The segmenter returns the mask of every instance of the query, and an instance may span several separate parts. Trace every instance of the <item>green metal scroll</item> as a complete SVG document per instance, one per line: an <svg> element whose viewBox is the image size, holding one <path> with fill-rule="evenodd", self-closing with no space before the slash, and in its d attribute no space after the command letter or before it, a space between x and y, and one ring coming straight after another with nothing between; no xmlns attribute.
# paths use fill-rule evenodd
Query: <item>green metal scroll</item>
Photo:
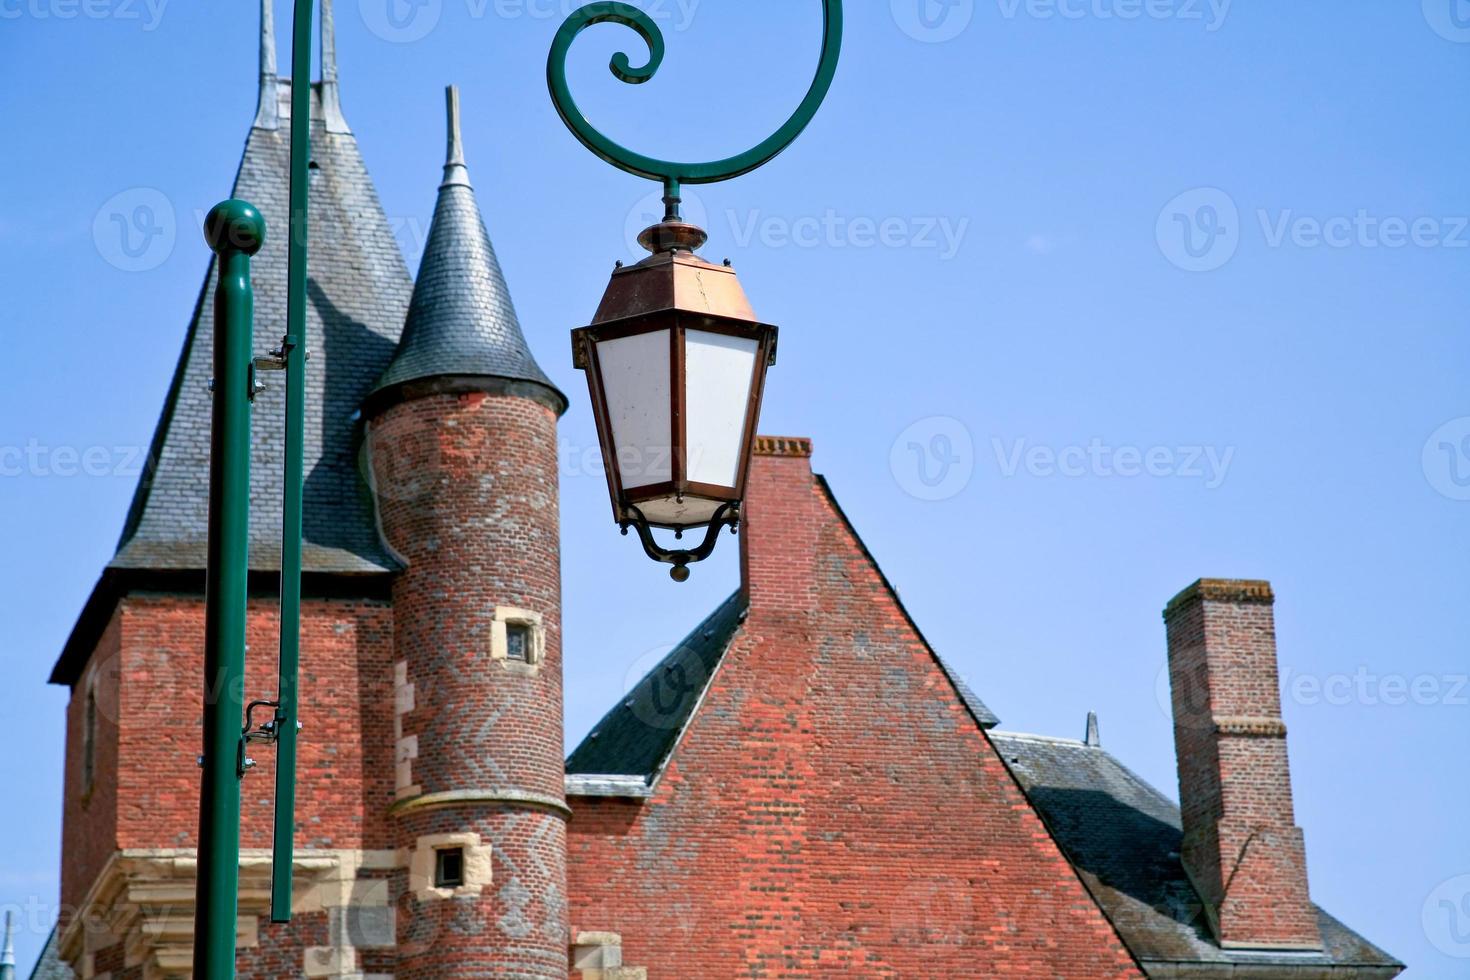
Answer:
<svg viewBox="0 0 1470 980"><path fill-rule="evenodd" d="M671 219L676 218L681 184L713 183L737 177L764 165L789 146L810 122L826 96L835 75L840 55L843 16L841 0L823 0L824 26L822 52L811 88L793 114L777 131L750 150L724 159L701 163L682 163L649 157L622 146L597 129L587 119L572 96L566 75L566 62L573 41L584 30L596 24L615 23L633 29L647 45L650 57L642 67L633 67L626 52L614 53L609 66L614 76L628 84L641 84L652 78L662 63L665 51L664 36L653 19L637 8L621 2L601 2L589 4L572 13L556 33L548 59L547 72L551 98L562 120L583 145L606 162L631 174L663 182Z"/></svg>

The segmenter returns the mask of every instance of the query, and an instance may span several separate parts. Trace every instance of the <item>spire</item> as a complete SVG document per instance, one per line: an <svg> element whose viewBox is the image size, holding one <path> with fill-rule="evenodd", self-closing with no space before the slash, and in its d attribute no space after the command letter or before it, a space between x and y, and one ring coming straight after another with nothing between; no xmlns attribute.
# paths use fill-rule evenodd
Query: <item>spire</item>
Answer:
<svg viewBox="0 0 1470 980"><path fill-rule="evenodd" d="M453 185L471 187L463 153L458 86L451 85L446 88L446 104L448 120L446 159L441 189Z"/></svg>
<svg viewBox="0 0 1470 980"><path fill-rule="evenodd" d="M543 372L529 350L471 186L463 155L457 88L449 86L446 96L448 131L443 179L400 344L391 364L370 396L373 402L389 401L409 383L449 383L475 390L506 390L508 381L516 391L562 413L568 401Z"/></svg>
<svg viewBox="0 0 1470 980"><path fill-rule="evenodd" d="M0 949L0 980L14 980L16 974L15 965L16 961L13 943L12 928L12 912L7 910L5 914L5 921L3 943L3 949Z"/></svg>
<svg viewBox="0 0 1470 980"><path fill-rule="evenodd" d="M273 0L261 0L259 54L260 79L257 112L254 127L264 129L277 129L279 125L278 98L278 82L273 11Z"/></svg>
<svg viewBox="0 0 1470 980"><path fill-rule="evenodd" d="M1087 718L1085 744L1090 747L1101 747L1098 718L1097 713L1089 710Z"/></svg>
<svg viewBox="0 0 1470 980"><path fill-rule="evenodd" d="M335 39L335 27L332 4L332 0L320 0L320 40L321 74L320 92L323 115L328 133L345 133L350 132L342 113L340 104Z"/></svg>

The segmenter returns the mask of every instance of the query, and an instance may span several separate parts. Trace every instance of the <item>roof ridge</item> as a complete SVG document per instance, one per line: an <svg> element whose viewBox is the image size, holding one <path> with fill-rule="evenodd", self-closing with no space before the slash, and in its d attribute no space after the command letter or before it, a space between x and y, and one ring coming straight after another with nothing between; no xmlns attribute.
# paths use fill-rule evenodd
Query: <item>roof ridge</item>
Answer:
<svg viewBox="0 0 1470 980"><path fill-rule="evenodd" d="M988 730L1000 725L1000 720L931 644L903 602L898 592L839 503L827 479L822 474L813 474L814 481L869 565L874 570L887 593L916 637L936 662L973 718L982 729Z"/></svg>
<svg viewBox="0 0 1470 980"><path fill-rule="evenodd" d="M744 619L747 607L743 590L737 589L711 612L645 674L589 731L567 758L568 776L638 776L655 783L697 713ZM681 675L676 702L671 708L662 703L658 679L676 668ZM697 667L703 675L695 686L687 686L689 667ZM698 658L698 664L685 664L690 656Z"/></svg>

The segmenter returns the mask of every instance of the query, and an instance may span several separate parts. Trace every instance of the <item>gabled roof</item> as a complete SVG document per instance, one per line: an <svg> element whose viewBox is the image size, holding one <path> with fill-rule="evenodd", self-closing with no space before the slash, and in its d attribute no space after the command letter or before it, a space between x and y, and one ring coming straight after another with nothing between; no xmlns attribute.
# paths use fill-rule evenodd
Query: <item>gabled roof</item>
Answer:
<svg viewBox="0 0 1470 980"><path fill-rule="evenodd" d="M1280 980L1284 978L1393 977L1404 966L1320 909L1319 918L1325 949L1322 953L1266 953L1223 950L1213 941L1198 898L1179 861L1182 833L1178 807L1097 745L1071 740L991 731L991 739L1051 833L1121 937L1151 977L1228 977L1234 980Z"/></svg>
<svg viewBox="0 0 1470 980"><path fill-rule="evenodd" d="M622 700L601 719L567 760L568 795L601 796L643 796L625 781L591 778L599 776L633 777L649 784L655 781L702 700L724 656L744 622L748 603L743 591L737 590L668 654ZM978 725L989 729L1000 721L939 654L930 647L887 578L838 503L824 477L816 476L815 482L921 643L925 645Z"/></svg>
<svg viewBox="0 0 1470 980"><path fill-rule="evenodd" d="M650 783L663 766L715 674L746 613L744 594L736 591L689 634L616 705L595 726L567 760L566 770L569 776L633 776ZM616 792L590 792L586 779L577 782L582 792L589 795L624 795Z"/></svg>
<svg viewBox="0 0 1470 980"><path fill-rule="evenodd" d="M414 287L400 346L373 391L374 403L406 385L439 378L491 378L536 386L529 392L560 413L568 403L535 361L523 333L468 176L461 145L457 90L451 86L448 92L449 132L446 162L431 227Z"/></svg>

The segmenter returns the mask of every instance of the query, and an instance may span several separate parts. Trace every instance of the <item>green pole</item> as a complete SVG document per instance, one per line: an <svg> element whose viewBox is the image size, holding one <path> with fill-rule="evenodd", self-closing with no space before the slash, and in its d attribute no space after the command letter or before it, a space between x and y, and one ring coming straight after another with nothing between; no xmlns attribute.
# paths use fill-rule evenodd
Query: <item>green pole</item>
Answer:
<svg viewBox="0 0 1470 980"><path fill-rule="evenodd" d="M277 707L274 727L277 751L270 921L283 924L291 919L297 753L300 628L305 415L308 176L310 157L310 84L312 0L296 0L293 24L289 211L287 332L281 350L286 365L285 448L281 573L281 600Z"/></svg>
<svg viewBox="0 0 1470 980"><path fill-rule="evenodd" d="M249 260L263 245L265 220L250 203L229 199L214 207L205 219L205 238L217 257L218 280L214 300L214 363L206 600L203 742L193 975L198 980L229 980L234 977L238 881L241 781L243 770L242 707L247 605L250 446L250 413L254 390L252 355L254 312Z"/></svg>

